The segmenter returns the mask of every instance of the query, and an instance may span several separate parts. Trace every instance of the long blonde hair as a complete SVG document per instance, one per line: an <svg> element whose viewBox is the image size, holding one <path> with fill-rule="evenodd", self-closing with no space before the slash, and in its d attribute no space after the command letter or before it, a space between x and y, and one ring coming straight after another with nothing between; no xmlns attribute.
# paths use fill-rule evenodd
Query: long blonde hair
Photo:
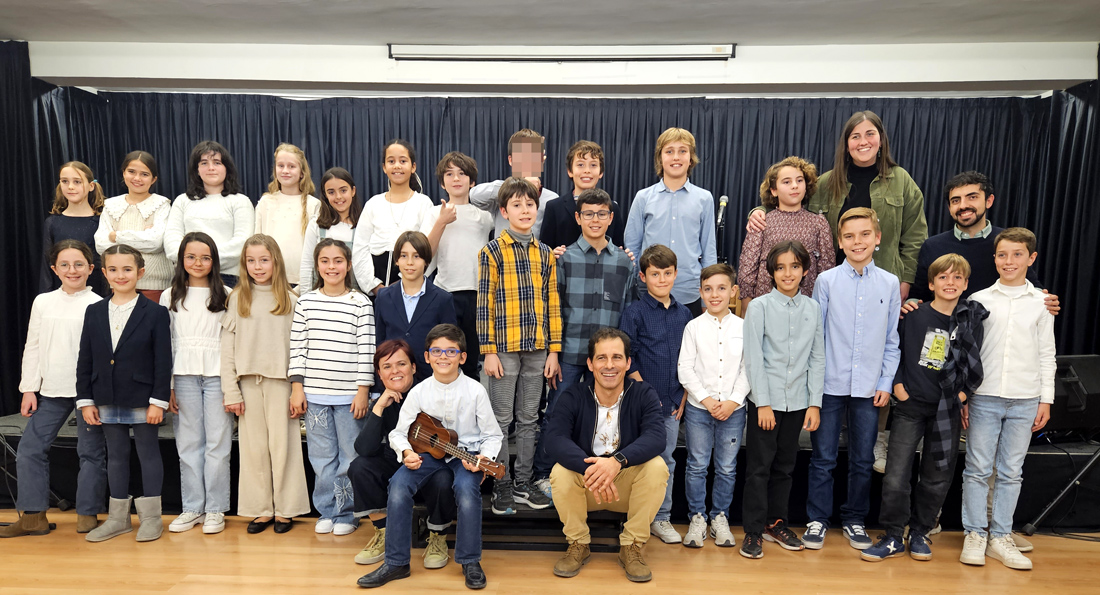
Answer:
<svg viewBox="0 0 1100 595"><path fill-rule="evenodd" d="M89 166L79 161L71 161L62 165L57 172L60 178L60 172L70 167L78 171L88 185L89 189L87 201L96 215L101 214L105 198L102 186L98 182ZM60 182L56 185L54 201L50 213L55 214L61 214L69 205L69 200L64 196Z"/></svg>
<svg viewBox="0 0 1100 595"><path fill-rule="evenodd" d="M240 275L240 280L233 293L237 298L237 314L244 319L250 317L251 311L252 294L254 282L247 271L247 264L246 251L251 246L261 246L268 250L272 257L274 268L272 276L272 289L276 303L275 307L269 312L273 315L282 316L290 314L293 309L290 297L292 290L286 276L284 260L278 245L273 237L263 234L255 234L246 240L241 252L239 268L244 274Z"/></svg>
<svg viewBox="0 0 1100 595"><path fill-rule="evenodd" d="M280 152L286 152L295 156L299 160L301 175L298 185L301 196L301 230L303 235L309 222L309 216L307 210L307 197L314 194L316 189L311 176L311 172L304 151L295 145L287 143L282 143L276 149L273 156L273 166L271 180L268 187L268 193L273 194L281 191L281 184L278 180L274 160Z"/></svg>

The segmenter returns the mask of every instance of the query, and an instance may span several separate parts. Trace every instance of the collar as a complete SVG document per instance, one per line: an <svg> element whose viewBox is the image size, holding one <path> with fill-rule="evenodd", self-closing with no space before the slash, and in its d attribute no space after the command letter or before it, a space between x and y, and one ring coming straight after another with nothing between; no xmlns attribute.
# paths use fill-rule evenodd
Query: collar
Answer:
<svg viewBox="0 0 1100 595"><path fill-rule="evenodd" d="M803 300L807 299L801 292L797 292L794 297L788 297L777 289L773 287L771 294L774 294L774 299L780 304L785 306L790 305L798 306L802 305Z"/></svg>
<svg viewBox="0 0 1100 595"><path fill-rule="evenodd" d="M721 327L729 321L729 317L733 315L731 311L724 319L720 320L715 316L708 311L709 310L704 309L702 316L711 322L719 327Z"/></svg>
<svg viewBox="0 0 1100 595"><path fill-rule="evenodd" d="M599 401L598 397L595 393L594 388L591 394L598 408L603 407L610 409L613 409L619 406L623 401L626 390L624 383L624 388L620 393L615 403L609 406L605 406Z"/></svg>
<svg viewBox="0 0 1100 595"><path fill-rule="evenodd" d="M640 291L641 295L640 300L654 309L666 310L663 304L652 296L648 291L643 289ZM670 293L669 297L670 299L670 303L667 310L672 310L674 306L678 303L673 295Z"/></svg>
<svg viewBox="0 0 1100 595"><path fill-rule="evenodd" d="M972 237L967 234L960 229L957 224L952 227L953 234L956 240L961 240L963 241L973 239L986 238L991 234L992 228L992 223L987 219L986 224L982 230Z"/></svg>
<svg viewBox="0 0 1100 595"><path fill-rule="evenodd" d="M680 190L674 191L670 190L665 183L663 177L658 181L659 192L664 192L673 193L683 191L691 191L696 187L690 182L690 178L686 181L684 185Z"/></svg>
<svg viewBox="0 0 1100 595"><path fill-rule="evenodd" d="M415 298L419 298L425 294L428 282L429 282L427 278L424 278L422 284L421 288L416 294L410 295L405 293L403 286L403 284L400 285L400 289L403 299L408 300Z"/></svg>
<svg viewBox="0 0 1100 595"><path fill-rule="evenodd" d="M120 313L132 310L135 308L141 296L140 292L136 297L125 303L117 306L110 298L107 298L109 309L115 312Z"/></svg>
<svg viewBox="0 0 1100 595"><path fill-rule="evenodd" d="M594 248L582 234L578 239L576 243L581 250L586 253L594 251ZM605 252L612 253L616 248L608 235L604 237L608 241L604 249Z"/></svg>
<svg viewBox="0 0 1100 595"><path fill-rule="evenodd" d="M498 238L498 241L503 244L512 244L519 243L519 240L512 235L509 228L504 228L506 229L502 230ZM532 245L536 244L538 239L532 233L532 239L530 243Z"/></svg>
<svg viewBox="0 0 1100 595"><path fill-rule="evenodd" d="M141 217L145 220L164 204L168 202L168 199L158 194L151 194L148 198L135 205ZM124 194L106 200L104 204L104 209L112 219L120 219L130 205L126 200L126 195Z"/></svg>
<svg viewBox="0 0 1100 595"><path fill-rule="evenodd" d="M1022 295L1032 295L1040 297L1043 297L1042 292L1036 288L1034 286L1030 281L1025 278L1025 288ZM1005 285L998 279L990 288L991 291L997 292L1008 297L1009 294Z"/></svg>
<svg viewBox="0 0 1100 595"><path fill-rule="evenodd" d="M849 262L845 259L840 266L840 267L849 278L856 278L860 276ZM865 276L877 268L872 259L864 268L863 276Z"/></svg>

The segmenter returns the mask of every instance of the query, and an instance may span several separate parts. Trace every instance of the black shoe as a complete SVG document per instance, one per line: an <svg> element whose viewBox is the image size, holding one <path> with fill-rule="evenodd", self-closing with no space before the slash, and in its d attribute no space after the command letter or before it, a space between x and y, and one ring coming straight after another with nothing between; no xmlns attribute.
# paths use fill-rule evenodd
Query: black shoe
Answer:
<svg viewBox="0 0 1100 595"><path fill-rule="evenodd" d="M499 515L511 515L516 513L516 507L512 489L512 483L505 480L499 480L495 482L491 499L491 509L494 514Z"/></svg>
<svg viewBox="0 0 1100 595"><path fill-rule="evenodd" d="M277 534L282 534L286 533L290 531L292 527L293 521L291 520L284 522L276 520L274 524L274 532Z"/></svg>
<svg viewBox="0 0 1100 595"><path fill-rule="evenodd" d="M410 565L396 566L391 566L383 561L383 564L374 571L363 576L357 580L357 586L365 588L373 588L380 587L391 581L410 577Z"/></svg>
<svg viewBox="0 0 1100 595"><path fill-rule="evenodd" d="M797 551L803 550L805 546L801 539L791 530L787 527L782 519L777 519L773 525L767 527L762 539L777 543L786 550Z"/></svg>
<svg viewBox="0 0 1100 595"><path fill-rule="evenodd" d="M463 573L465 580L465 586L470 589L475 590L486 588L487 580L479 562L471 563L462 565Z"/></svg>
<svg viewBox="0 0 1100 595"><path fill-rule="evenodd" d="M516 482L513 487L514 501L523 503L533 509L539 510L547 508L553 504L552 500L530 482Z"/></svg>
<svg viewBox="0 0 1100 595"><path fill-rule="evenodd" d="M740 554L744 557L752 559L758 559L762 558L763 554L762 546L763 538L760 533L746 533L740 549Z"/></svg>
<svg viewBox="0 0 1100 595"><path fill-rule="evenodd" d="M264 521L254 520L248 523L246 530L248 534L257 534L263 532L275 522L273 518Z"/></svg>

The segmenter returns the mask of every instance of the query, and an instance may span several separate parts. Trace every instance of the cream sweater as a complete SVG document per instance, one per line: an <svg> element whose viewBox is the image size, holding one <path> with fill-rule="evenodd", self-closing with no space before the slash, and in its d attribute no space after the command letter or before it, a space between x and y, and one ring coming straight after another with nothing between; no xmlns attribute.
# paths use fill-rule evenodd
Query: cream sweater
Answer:
<svg viewBox="0 0 1100 595"><path fill-rule="evenodd" d="M291 312L281 316L272 315L271 311L276 305L271 286L252 285L251 315L247 318L240 317L237 310L239 291L235 291L229 298L228 307L222 319L221 344L221 382L225 404L242 403L243 399L238 382L242 376L254 375L274 379L286 380L289 366L290 333L297 296L291 293Z"/></svg>
<svg viewBox="0 0 1100 595"><path fill-rule="evenodd" d="M302 204L300 195L289 196L277 191L273 194L266 194L259 200L255 210L255 233L261 233L273 237L280 248L284 260L287 278L291 285L299 285L299 268L294 266L301 262L303 249L304 231L302 224ZM316 220L321 206L320 200L312 196L306 196L306 209L307 223Z"/></svg>

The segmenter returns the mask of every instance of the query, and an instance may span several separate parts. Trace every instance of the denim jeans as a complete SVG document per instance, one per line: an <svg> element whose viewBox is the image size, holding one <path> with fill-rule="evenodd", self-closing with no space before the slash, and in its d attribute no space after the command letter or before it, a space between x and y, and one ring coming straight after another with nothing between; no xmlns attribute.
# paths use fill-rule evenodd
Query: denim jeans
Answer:
<svg viewBox="0 0 1100 595"><path fill-rule="evenodd" d="M879 410L874 404L874 398L859 398L824 394L820 413L820 424L818 429L811 433L812 450L808 475L807 511L809 520L821 522L828 528L833 511L834 480L833 472L837 462L841 429L846 419L848 430L847 450L848 460L847 498L839 510L842 524L854 523L865 524L865 518L869 512L872 470L874 461L874 445L877 438Z"/></svg>
<svg viewBox="0 0 1100 595"><path fill-rule="evenodd" d="M533 468L533 479L541 479L548 478L551 470L556 461L552 460L546 452L545 444L542 438L545 434L548 421L552 413L554 403L559 395L563 393L570 385L578 383L583 379L584 374L588 371L587 366L581 366L565 363L561 363L562 378L556 388L548 390L546 406L541 427L540 438L536 450Z"/></svg>
<svg viewBox="0 0 1100 595"><path fill-rule="evenodd" d="M387 507L387 527L385 561L389 566L404 566L410 563L413 497L436 473L447 473L453 476L453 488L457 506L455 561L461 565L480 561L482 550L482 500L480 487L483 474L470 472L463 467L461 461L456 458L446 462L424 454L421 467L415 471L403 466L399 468L390 480Z"/></svg>
<svg viewBox="0 0 1100 595"><path fill-rule="evenodd" d="M49 465L48 452L60 429L66 422L75 405L74 399L43 397L38 394L37 409L30 418L18 445L17 467L18 479L17 508L22 511L45 512L49 507ZM79 460L76 500L76 512L81 515L95 515L106 511L107 478L106 463L106 446L102 426L92 426L85 423L82 415L77 411L77 452Z"/></svg>
<svg viewBox="0 0 1100 595"><path fill-rule="evenodd" d="M1038 410L1039 398L1012 399L976 394L969 401L969 424L966 457L966 467L963 473L963 500L962 521L965 529L986 536L988 481L995 465L997 475L993 494L992 517L989 521L989 534L993 537L1002 537L1011 533L1014 514L1022 483L1022 469L1032 435L1031 429Z"/></svg>
<svg viewBox="0 0 1100 595"><path fill-rule="evenodd" d="M504 373L501 379L489 377L488 390L494 414L504 436L498 459L508 465L510 454L508 437L510 424L515 420L515 463L507 469L504 480L513 479L517 482L525 482L532 479L539 405L541 400L544 379L543 372L547 354L546 350L521 352L497 353Z"/></svg>
<svg viewBox="0 0 1100 595"><path fill-rule="evenodd" d="M339 523L354 524L354 499L351 482L348 476L348 468L357 455L354 449L354 442L365 424L365 420L356 420L350 410L350 405L320 405L308 401L306 415L308 457L315 474L315 484L313 492L313 502L321 517Z"/></svg>
<svg viewBox="0 0 1100 595"><path fill-rule="evenodd" d="M172 418L180 462L182 506L183 512L204 513L228 512L230 505L230 464L234 415L225 411L219 376L177 375L174 379L176 402L180 412Z"/></svg>
<svg viewBox="0 0 1100 595"><path fill-rule="evenodd" d="M736 479L736 458L741 446L746 422L746 406L741 406L724 421L717 420L705 409L700 409L688 404L684 412L687 453L686 470L686 492L689 509L689 518L698 513L706 515L706 479L713 453L715 475L711 495L711 506L708 518L713 520L720 512L728 518Z"/></svg>
<svg viewBox="0 0 1100 595"><path fill-rule="evenodd" d="M671 521L672 496L676 463L673 457L673 453L677 444L679 435L680 421L670 415L664 419L666 443L665 448L661 455L668 468L669 475L666 488L665 497L653 521ZM685 404L685 409L691 406Z"/></svg>

